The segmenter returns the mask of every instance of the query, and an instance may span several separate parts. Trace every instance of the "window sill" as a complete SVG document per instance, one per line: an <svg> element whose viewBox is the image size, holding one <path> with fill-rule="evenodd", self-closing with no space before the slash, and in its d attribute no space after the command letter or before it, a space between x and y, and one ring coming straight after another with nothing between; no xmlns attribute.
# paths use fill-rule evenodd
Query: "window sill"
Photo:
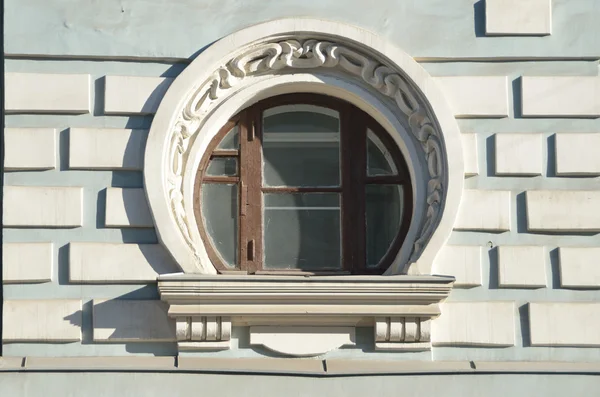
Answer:
<svg viewBox="0 0 600 397"><path fill-rule="evenodd" d="M285 334L297 343L300 336L307 340L322 341L324 335L339 334L343 344L352 344L355 326L375 326L375 349L384 350L430 350L430 321L440 315L439 303L448 296L455 278L439 276L320 276L220 275L212 276L188 274L172 274L158 277L158 285L161 299L169 304L169 316L175 319L180 349L207 350L228 349L232 325L251 326L251 340L253 329L261 335L261 343L269 348L269 341L264 341L265 327L270 327L268 334L277 340L278 347ZM279 350L294 355L303 355L297 352L291 353Z"/></svg>

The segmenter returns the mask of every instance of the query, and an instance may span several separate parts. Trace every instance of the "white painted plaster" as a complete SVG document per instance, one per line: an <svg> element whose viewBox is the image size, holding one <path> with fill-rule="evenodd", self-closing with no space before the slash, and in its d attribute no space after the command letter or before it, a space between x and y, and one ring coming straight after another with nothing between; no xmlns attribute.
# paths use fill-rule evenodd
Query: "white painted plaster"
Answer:
<svg viewBox="0 0 600 397"><path fill-rule="evenodd" d="M90 103L90 76L86 74L50 74L28 73L5 73L5 109L7 113L40 113L63 114L78 114L89 113Z"/></svg>
<svg viewBox="0 0 600 397"><path fill-rule="evenodd" d="M106 192L106 204L105 227L132 227L149 228L154 227L153 221L147 203L145 194L143 189L127 188L108 188Z"/></svg>
<svg viewBox="0 0 600 397"><path fill-rule="evenodd" d="M105 76L105 97L104 110L105 114L151 114L155 113L165 93L172 82L172 78L150 77L126 76Z"/></svg>
<svg viewBox="0 0 600 397"><path fill-rule="evenodd" d="M523 76L522 81L522 116L543 117L541 116L558 117L600 117L600 76L595 76Z"/></svg>
<svg viewBox="0 0 600 397"><path fill-rule="evenodd" d="M556 133L555 138L556 174L560 176L593 176L600 175L600 155L598 155L598 148L600 148L600 133Z"/></svg>
<svg viewBox="0 0 600 397"><path fill-rule="evenodd" d="M45 300L4 300L3 305L3 327L2 334L3 342L73 342L81 340L82 313L80 300L57 300L47 299Z"/></svg>
<svg viewBox="0 0 600 397"><path fill-rule="evenodd" d="M43 243L3 243L2 258L2 283L39 283L50 282L52 277L53 261L53 244L48 241Z"/></svg>
<svg viewBox="0 0 600 397"><path fill-rule="evenodd" d="M563 302L531 302L529 306L529 319L531 346L591 347L600 347L600 334L598 330L600 326L600 303L575 302L571 303Z"/></svg>
<svg viewBox="0 0 600 397"><path fill-rule="evenodd" d="M541 175L543 171L543 162L544 158L543 147L543 134L512 133L495 134L495 171L496 175L507 175L528 176Z"/></svg>
<svg viewBox="0 0 600 397"><path fill-rule="evenodd" d="M509 113L508 102L508 81L506 76L450 76L446 77L436 77L435 80L441 87L456 117L462 118L481 117L490 117L497 118L508 117Z"/></svg>
<svg viewBox="0 0 600 397"><path fill-rule="evenodd" d="M552 0L485 0L485 5L486 13L485 17L486 23L486 35L550 35L552 32Z"/></svg>
<svg viewBox="0 0 600 397"><path fill-rule="evenodd" d="M167 316L167 306L164 302L149 300L112 300L94 299L93 304L93 340L99 342L168 342L175 341L175 321Z"/></svg>
<svg viewBox="0 0 600 397"><path fill-rule="evenodd" d="M98 243L85 243L71 242L69 246L69 281L76 283L109 283L156 282L157 275L175 272L177 268L172 259L163 247L158 244L120 244Z"/></svg>
<svg viewBox="0 0 600 397"><path fill-rule="evenodd" d="M456 280L454 284L454 288L470 288L482 285L482 274L481 270L482 252L482 247L476 246L455 246L449 245L442 248L437 256L434 263L432 273L434 274L454 276Z"/></svg>
<svg viewBox="0 0 600 397"><path fill-rule="evenodd" d="M498 249L498 282L500 287L511 288L541 288L546 287L546 253L544 247L530 246L500 246Z"/></svg>
<svg viewBox="0 0 600 397"><path fill-rule="evenodd" d="M560 282L561 287L565 288L590 289L595 289L600 288L600 248L596 247L559 247L559 260Z"/></svg>
<svg viewBox="0 0 600 397"><path fill-rule="evenodd" d="M265 326L252 326L250 329L250 344L255 345L262 345L275 352L293 356L316 356L338 348L342 346L355 345L355 327L301 327L295 326L291 327Z"/></svg>
<svg viewBox="0 0 600 397"><path fill-rule="evenodd" d="M17 226L54 227L78 227L83 225L82 203L83 195L83 189L78 187L44 187L22 186L4 186L3 221L5 227Z"/></svg>
<svg viewBox="0 0 600 397"><path fill-rule="evenodd" d="M479 161L477 140L478 142L477 134L473 133L464 133L460 136L462 137L462 142L464 161L465 172L465 176L475 176L479 174L479 168L478 161Z"/></svg>
<svg viewBox="0 0 600 397"><path fill-rule="evenodd" d="M432 322L432 341L435 346L513 346L515 342L515 311L513 302L493 301L495 302L459 302L445 303L441 304L442 315Z"/></svg>
<svg viewBox="0 0 600 397"><path fill-rule="evenodd" d="M17 170L54 169L56 166L56 130L51 128L5 128L4 133L5 156L4 163L4 169L8 171Z"/></svg>
<svg viewBox="0 0 600 397"><path fill-rule="evenodd" d="M600 191L551 191L533 190L526 192L526 201L528 228L529 231L547 231L558 232L581 231L600 231L600 211L598 211L600 204Z"/></svg>
<svg viewBox="0 0 600 397"><path fill-rule="evenodd" d="M481 190L465 190L461 199L460 211L453 227L458 230L509 231L511 228L510 216L511 196L509 191Z"/></svg>
<svg viewBox="0 0 600 397"><path fill-rule="evenodd" d="M71 128L69 132L69 169L90 169L143 170L143 157L147 135L147 130Z"/></svg>

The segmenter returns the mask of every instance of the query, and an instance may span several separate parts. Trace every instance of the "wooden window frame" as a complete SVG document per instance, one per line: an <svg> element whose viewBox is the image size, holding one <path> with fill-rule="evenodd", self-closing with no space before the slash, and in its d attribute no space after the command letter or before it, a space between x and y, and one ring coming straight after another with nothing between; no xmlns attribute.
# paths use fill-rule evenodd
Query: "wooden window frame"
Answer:
<svg viewBox="0 0 600 397"><path fill-rule="evenodd" d="M407 235L413 210L412 187L406 163L397 145L385 129L367 114L348 102L321 94L286 94L263 100L241 111L222 127L209 144L199 166L194 185L194 210L200 234L206 247L208 256L219 273L278 274L288 275L327 274L381 274L391 265ZM278 106L295 104L314 105L337 111L340 118L340 162L341 178L339 187L262 187L263 162L262 149L262 115L265 110ZM266 269L262 268L263 250L263 204L262 195L267 192L321 193L334 192L341 194L341 212L342 244L341 270L306 271L293 269ZM370 184L383 184L403 186L403 207L402 222L397 234L377 267L366 267L366 187ZM238 184L238 259L237 268L227 266L214 246L206 230L202 216L201 191L203 183ZM367 130L372 131L390 153L398 172L397 175L367 176ZM237 176L205 176L210 160L216 157L237 157L238 169ZM239 140L239 150L227 150L217 149L220 142L234 126L238 126ZM363 217L348 215L362 213Z"/></svg>

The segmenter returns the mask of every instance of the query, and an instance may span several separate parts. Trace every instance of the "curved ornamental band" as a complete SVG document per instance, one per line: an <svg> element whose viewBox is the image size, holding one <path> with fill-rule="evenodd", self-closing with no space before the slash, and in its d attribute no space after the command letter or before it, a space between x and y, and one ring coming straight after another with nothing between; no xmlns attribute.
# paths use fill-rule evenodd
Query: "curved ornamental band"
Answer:
<svg viewBox="0 0 600 397"><path fill-rule="evenodd" d="M219 272L239 270L257 274L284 273L382 274L396 257L408 230L412 211L412 189L405 161L389 134L368 115L349 103L329 96L308 94L290 94L270 98L249 107L232 118L212 140L203 158L196 178L194 207L199 229L211 260Z"/></svg>

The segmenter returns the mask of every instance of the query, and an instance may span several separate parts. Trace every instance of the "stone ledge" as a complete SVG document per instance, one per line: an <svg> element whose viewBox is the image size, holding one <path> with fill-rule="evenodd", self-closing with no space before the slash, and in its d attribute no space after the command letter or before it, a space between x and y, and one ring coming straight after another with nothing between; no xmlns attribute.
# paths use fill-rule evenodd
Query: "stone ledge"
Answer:
<svg viewBox="0 0 600 397"><path fill-rule="evenodd" d="M498 373L526 374L541 373L572 374L600 374L600 362L524 362L444 361L405 361L334 359L329 360L284 358L200 358L167 356L163 357L0 357L0 372L150 372L219 373L282 374L316 376L350 376L408 374L455 374L460 373L481 374Z"/></svg>
<svg viewBox="0 0 600 397"><path fill-rule="evenodd" d="M172 274L158 277L158 286L161 299L169 304L168 316L176 320L178 341L180 350L187 348L190 342L195 342L193 350L202 350L203 343L207 350L215 350L214 342L229 342L231 325L312 327L314 333L324 332L327 327L355 327L359 325L379 326L375 344L384 343L387 351L392 343L399 349L414 348L427 351L431 346L429 327L430 320L440 315L439 303L448 296L454 281L454 277L434 276L326 276L305 277L275 276L245 276L225 275L213 276ZM305 352L297 355L306 355L311 349L307 344Z"/></svg>

